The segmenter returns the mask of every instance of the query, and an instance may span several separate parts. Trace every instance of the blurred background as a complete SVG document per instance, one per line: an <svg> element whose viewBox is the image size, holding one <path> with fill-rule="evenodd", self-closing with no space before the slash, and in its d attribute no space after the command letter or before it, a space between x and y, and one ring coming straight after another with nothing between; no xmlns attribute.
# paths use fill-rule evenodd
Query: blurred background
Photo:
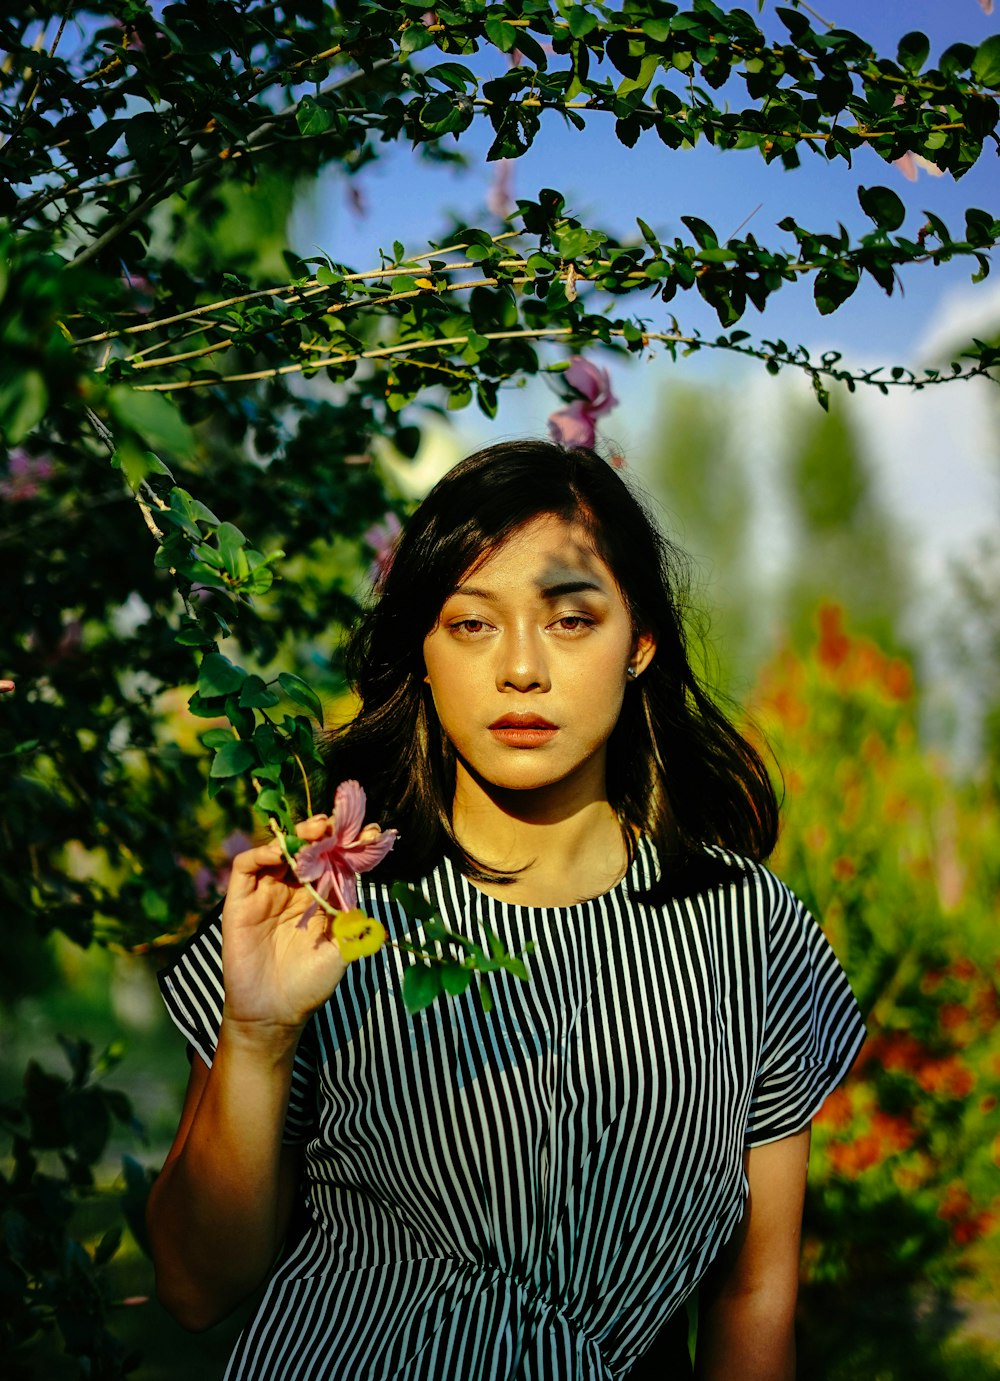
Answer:
<svg viewBox="0 0 1000 1381"><path fill-rule="evenodd" d="M594 356L618 402L599 419L599 442L658 508L665 529L690 557L689 621L703 671L773 755L785 792L784 830L774 866L823 921L867 1015L872 1037L853 1072L816 1121L803 1262L799 1375L833 1381L1000 1377L1000 965L995 941L1000 881L1000 412L995 385L984 379L921 392L834 389L825 414L801 379L705 352L685 361ZM142 1245L141 1200L175 1130L188 1069L183 1044L160 1008L155 975L225 886L228 861L259 828L237 787L204 796L203 720L190 714L167 623L172 596L156 584L141 522L97 464L55 437L13 449L0 473L0 542L16 591L0 667L19 687L2 705L18 741L59 746L5 786L2 828L9 846L0 1002L0 1088L8 1243L33 1233L64 1334L111 1329L99 1375L160 1379L220 1377L239 1319L192 1338L156 1305ZM458 159L430 160L395 144L367 167L268 173L216 189L209 208L176 205L158 222L159 252L191 275L223 265L258 283L285 274L284 249L369 268L395 238L419 247L457 222L500 228L515 199L558 185L575 215L629 235L637 211L666 236L683 209L730 233L749 220L765 236L784 213L821 227L866 225L855 196L859 182L889 181L909 210L959 219L959 206L995 202L996 166L989 154L958 184L911 160L889 169L864 150L853 169L808 158L794 176L753 156L623 146L596 124L585 136L557 127L515 163L486 163L486 141L470 130ZM432 404L405 435L371 439L351 412L351 385L315 379L297 386L310 409L296 429L238 407L197 421L198 451L185 470L197 495L238 522L262 550L284 549L279 580L240 639L241 654L266 675L281 666L309 680L333 721L351 712L337 649L410 507L462 454L498 438L544 434L563 398L544 375L502 392L495 419ZM953 260L887 297L866 286L834 318L819 318L805 286L768 307L767 332L865 365L941 366L970 338L997 339L1000 293ZM825 7L888 52L908 28L926 31L934 49L997 32L991 4L871 6L855 1ZM11 1377L83 1375L51 1327L13 1354ZM48 934L16 919L30 891L46 899ZM11 1276L0 1276L0 1307L11 1330L24 1325ZM18 1208L17 1191L30 1179L42 1191ZM142 265L125 269L141 295Z"/></svg>

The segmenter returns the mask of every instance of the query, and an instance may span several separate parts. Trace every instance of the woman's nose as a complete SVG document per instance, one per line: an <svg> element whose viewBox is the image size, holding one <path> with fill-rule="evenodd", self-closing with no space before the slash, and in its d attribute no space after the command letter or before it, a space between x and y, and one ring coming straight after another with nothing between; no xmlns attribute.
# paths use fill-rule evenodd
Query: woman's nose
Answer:
<svg viewBox="0 0 1000 1381"><path fill-rule="evenodd" d="M536 690L547 691L550 687L549 673L544 649L541 638L537 631L521 629L507 631L500 640L498 649L497 686L499 690L513 689L519 691Z"/></svg>

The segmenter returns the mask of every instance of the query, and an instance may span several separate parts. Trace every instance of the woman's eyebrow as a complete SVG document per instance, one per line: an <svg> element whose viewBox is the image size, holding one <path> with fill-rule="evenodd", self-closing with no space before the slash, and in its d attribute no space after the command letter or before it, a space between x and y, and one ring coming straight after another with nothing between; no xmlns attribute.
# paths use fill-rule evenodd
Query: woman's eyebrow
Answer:
<svg viewBox="0 0 1000 1381"><path fill-rule="evenodd" d="M569 595L588 592L593 592L601 594L607 593L602 586L594 580L583 578L577 578L539 587L539 591L546 600L552 600Z"/></svg>
<svg viewBox="0 0 1000 1381"><path fill-rule="evenodd" d="M591 579L580 577L549 584L538 583L538 591L547 602L573 594L591 592L602 594L608 593L601 584ZM468 596L496 603L501 597L497 592L480 587L462 584L450 592L454 595Z"/></svg>

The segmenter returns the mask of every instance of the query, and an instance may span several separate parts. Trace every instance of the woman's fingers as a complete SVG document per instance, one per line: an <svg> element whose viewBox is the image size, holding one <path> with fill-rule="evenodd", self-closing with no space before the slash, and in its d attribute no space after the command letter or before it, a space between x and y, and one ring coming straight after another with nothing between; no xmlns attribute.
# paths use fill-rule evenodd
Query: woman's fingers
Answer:
<svg viewBox="0 0 1000 1381"><path fill-rule="evenodd" d="M324 814L318 814L298 823L296 827L296 833L299 837L308 841L314 842L324 837L329 831L329 817Z"/></svg>
<svg viewBox="0 0 1000 1381"><path fill-rule="evenodd" d="M279 843L275 840L266 844L241 852L234 857L232 863L232 874L249 877L266 869L272 869L276 866L286 862Z"/></svg>

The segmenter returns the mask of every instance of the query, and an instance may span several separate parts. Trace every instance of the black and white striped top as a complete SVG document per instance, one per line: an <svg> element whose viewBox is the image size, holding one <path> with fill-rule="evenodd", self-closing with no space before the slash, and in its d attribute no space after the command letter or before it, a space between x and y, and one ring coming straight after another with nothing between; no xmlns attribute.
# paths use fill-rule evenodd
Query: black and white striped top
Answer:
<svg viewBox="0 0 1000 1381"><path fill-rule="evenodd" d="M700 895L654 907L631 899L651 883L656 855L645 841L625 879L602 897L565 908L528 908L489 898L443 861L423 886L453 928L486 945L485 924L513 950L534 938L529 983L503 973L492 976L495 1010L485 1015L473 990L409 1017L399 994L404 955L392 947L352 965L334 996L310 1021L297 1056L285 1139L303 1143L308 1228L279 1264L231 1359L226 1381L600 1381L625 1377L697 1282L741 1219L746 1196L743 1150L801 1131L851 1064L863 1040L863 1024L843 971L813 917L766 868L726 856L739 870ZM201 931L162 978L167 1008L193 1047L211 1063L221 1015L221 940L217 922ZM384 889L361 881L358 903L399 939L408 925Z"/></svg>

